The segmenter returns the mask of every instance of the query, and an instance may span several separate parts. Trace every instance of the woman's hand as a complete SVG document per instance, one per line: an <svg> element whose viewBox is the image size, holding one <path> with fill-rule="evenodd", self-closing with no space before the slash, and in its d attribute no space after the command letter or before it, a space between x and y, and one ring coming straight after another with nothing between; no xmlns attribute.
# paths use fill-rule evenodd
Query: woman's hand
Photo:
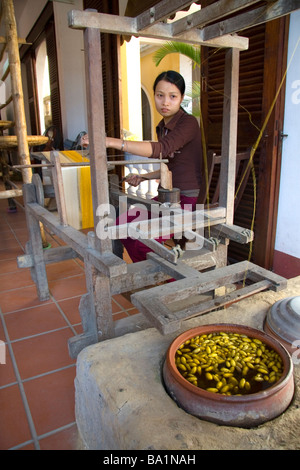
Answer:
<svg viewBox="0 0 300 470"><path fill-rule="evenodd" d="M139 186L140 183L146 179L142 176L142 175L130 173L130 174L126 176L123 180L124 181L128 183L129 185L134 186L134 187Z"/></svg>
<svg viewBox="0 0 300 470"><path fill-rule="evenodd" d="M88 134L86 134L81 137L80 144L83 148L87 148L89 145L89 138ZM106 147L109 147L110 145L110 138L106 137ZM122 144L122 141L121 142Z"/></svg>
<svg viewBox="0 0 300 470"><path fill-rule="evenodd" d="M88 134L86 134L82 136L80 142L80 146L84 148L90 147L89 146L89 138Z"/></svg>

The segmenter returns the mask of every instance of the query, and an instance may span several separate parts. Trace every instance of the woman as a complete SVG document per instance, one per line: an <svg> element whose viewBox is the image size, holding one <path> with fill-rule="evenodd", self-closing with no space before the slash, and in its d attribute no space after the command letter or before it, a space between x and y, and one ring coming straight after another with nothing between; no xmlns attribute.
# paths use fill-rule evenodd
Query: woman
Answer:
<svg viewBox="0 0 300 470"><path fill-rule="evenodd" d="M179 188L182 195L193 198L197 198L199 191L201 179L202 159L202 155L201 132L196 118L186 113L181 107L185 91L185 83L183 77L178 73L174 71L168 71L160 74L156 79L153 86L156 109L163 118L158 125L156 129L158 142L144 142L128 141L107 137L106 140L106 147L126 151L133 154L147 157L169 159L168 167L172 172L173 187ZM129 175L126 180L130 185L138 186L143 179L142 175ZM159 179L159 171L147 175L147 179L152 176L153 179Z"/></svg>
<svg viewBox="0 0 300 470"><path fill-rule="evenodd" d="M181 207L188 204L195 208L200 187L202 164L202 148L200 128L195 117L186 113L181 106L185 91L185 82L182 76L175 71L170 70L162 73L157 77L153 85L155 104L157 110L162 117L156 129L158 142L147 142L125 141L121 139L106 137L106 147L128 152L139 156L168 159L167 165L172 174L172 186L180 189ZM151 250L138 240L128 238L122 241L133 262L140 261L146 259L146 254ZM131 174L126 177L126 182L133 186L138 186L144 179L142 175ZM160 179L160 170L147 174L147 179ZM131 218L124 214L116 220L119 225L125 220L129 222L137 216Z"/></svg>

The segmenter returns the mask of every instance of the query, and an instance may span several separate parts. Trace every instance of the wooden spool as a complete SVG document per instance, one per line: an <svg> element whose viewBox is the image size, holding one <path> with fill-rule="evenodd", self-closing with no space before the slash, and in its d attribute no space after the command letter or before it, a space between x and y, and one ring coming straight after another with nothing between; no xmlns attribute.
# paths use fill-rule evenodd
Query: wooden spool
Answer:
<svg viewBox="0 0 300 470"><path fill-rule="evenodd" d="M32 176L32 183L34 184L36 192L37 202L43 207L44 207L45 201L43 184L39 174L35 173Z"/></svg>

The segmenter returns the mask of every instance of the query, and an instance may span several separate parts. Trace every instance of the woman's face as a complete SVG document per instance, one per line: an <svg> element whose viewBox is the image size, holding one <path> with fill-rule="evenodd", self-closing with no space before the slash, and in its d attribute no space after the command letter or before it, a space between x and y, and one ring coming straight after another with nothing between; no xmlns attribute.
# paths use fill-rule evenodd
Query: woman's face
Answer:
<svg viewBox="0 0 300 470"><path fill-rule="evenodd" d="M166 124L178 111L181 105L183 98L180 91L177 86L171 83L164 80L160 80L157 85L154 93L156 109L164 119Z"/></svg>

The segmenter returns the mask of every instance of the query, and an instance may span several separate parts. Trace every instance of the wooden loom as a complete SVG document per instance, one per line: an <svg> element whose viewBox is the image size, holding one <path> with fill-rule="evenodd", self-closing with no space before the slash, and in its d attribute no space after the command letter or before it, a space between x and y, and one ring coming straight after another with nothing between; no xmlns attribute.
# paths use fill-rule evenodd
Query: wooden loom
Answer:
<svg viewBox="0 0 300 470"><path fill-rule="evenodd" d="M195 228L197 216L202 215L201 228L210 227L217 243L205 237L203 249L186 251L179 259L177 250L169 250L151 239L143 240L153 251L145 261L128 265L112 253L112 242L110 238L101 239L96 236L96 230L85 235L68 225L64 214L63 193L60 173L61 169L54 151L51 155L59 217L54 216L39 203L37 186L33 183L24 185L23 190L29 235L26 255L18 258L19 267L31 267L40 300L49 299L49 292L45 264L80 256L84 261L88 293L82 296L79 309L84 333L69 340L69 353L73 358L86 346L145 326L154 326L164 334L178 330L182 321L192 316L199 315L264 289L283 289L286 285L285 279L248 262L227 266L227 246L231 238L244 244L252 240L253 233L233 224L236 153L239 57L239 51L248 48L248 39L231 34L254 23L253 12L242 13L237 17L209 26L204 25L256 3L255 1L225 2L221 0L171 25L161 21L193 2L163 0L154 7L134 18L122 17L98 13L94 11L70 11L69 16L69 27L83 30L85 44L88 115L88 130L90 141L90 163L94 222L105 223L109 214L97 215L97 208L108 204L119 197L118 191L110 190L106 156L103 96L101 61L101 41L99 32L159 38L213 47L227 47L225 68L222 155L220 179L220 195L218 207L194 212L188 227L180 219L176 221L176 232L181 233L188 230L196 235ZM141 313L121 323L112 321L111 296L118 293L132 291L142 289L131 296L132 303L138 307ZM259 8L259 21L266 21L286 14L300 5L286 8L284 2L276 1ZM65 242L66 246L43 251L39 225L40 221ZM211 296L218 288L246 280L245 286L228 294ZM144 289L170 277L175 278L175 282ZM128 198L128 204L141 202L150 206L154 202ZM130 228L148 235L147 226L142 225Z"/></svg>

